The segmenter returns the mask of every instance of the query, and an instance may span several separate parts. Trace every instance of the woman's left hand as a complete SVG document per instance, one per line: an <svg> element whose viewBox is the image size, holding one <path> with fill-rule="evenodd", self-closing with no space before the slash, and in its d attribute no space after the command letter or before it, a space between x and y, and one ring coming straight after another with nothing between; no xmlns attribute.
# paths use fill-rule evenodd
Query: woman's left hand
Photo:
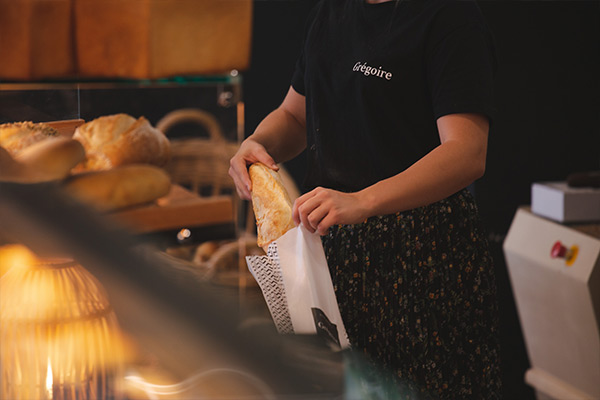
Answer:
<svg viewBox="0 0 600 400"><path fill-rule="evenodd" d="M358 193L345 193L329 189L319 187L297 198L293 207L293 219L297 225L301 223L312 233L316 232L322 235L327 234L329 227L339 224L354 224L362 222L368 217L368 210L364 203L365 202Z"/></svg>

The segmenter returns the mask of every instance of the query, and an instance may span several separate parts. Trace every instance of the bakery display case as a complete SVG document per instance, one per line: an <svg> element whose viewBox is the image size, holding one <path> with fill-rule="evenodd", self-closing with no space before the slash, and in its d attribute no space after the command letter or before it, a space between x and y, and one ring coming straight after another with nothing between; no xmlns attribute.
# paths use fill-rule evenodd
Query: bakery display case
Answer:
<svg viewBox="0 0 600 400"><path fill-rule="evenodd" d="M122 113L137 117L145 117L151 125L165 132L171 144L171 159L169 164L165 167L173 178L174 183L200 196L209 197L224 195L231 197L233 190L227 174L228 160L243 136L243 103L241 99L241 78L236 70L225 75L148 80L89 81L85 82L0 83L0 124L21 121L44 122L57 127L63 136L71 136L79 124L104 116ZM190 194L183 190L176 190L173 197L189 200ZM160 226L139 227L146 232L165 228L164 224ZM190 216L188 207L183 213ZM219 206L224 206L222 198Z"/></svg>
<svg viewBox="0 0 600 400"><path fill-rule="evenodd" d="M333 398L343 392L343 354L334 352L316 336L278 336L261 293L247 269L243 256L261 250L245 217L248 204L238 200L230 182L224 182L228 160L243 135L241 76L235 72L226 75L134 81L0 83L0 110L3 123L21 121L43 122L70 138L79 126L102 116L124 113L137 117L143 116L167 135L172 151L170 163L164 166L173 181L168 194L149 203L107 211L97 209L68 195L64 179L38 183L0 182L0 261L3 283L15 290L3 290L3 307L26 302L29 308L16 306L12 309L45 310L45 321L38 320L36 312L2 312L2 342L10 348L24 351L2 352L2 398L82 399L93 398L135 399L228 398ZM35 281L36 288L35 302L18 298L19 287L32 288ZM109 326L91 316L113 312L116 321ZM36 261L15 261L10 252L31 253ZM65 318L63 309L88 310ZM86 326L104 326L99 337ZM59 303L65 298L72 303L71 309ZM81 349L96 348L92 355ZM81 286L81 281L96 283ZM75 384L72 375L80 377Z"/></svg>

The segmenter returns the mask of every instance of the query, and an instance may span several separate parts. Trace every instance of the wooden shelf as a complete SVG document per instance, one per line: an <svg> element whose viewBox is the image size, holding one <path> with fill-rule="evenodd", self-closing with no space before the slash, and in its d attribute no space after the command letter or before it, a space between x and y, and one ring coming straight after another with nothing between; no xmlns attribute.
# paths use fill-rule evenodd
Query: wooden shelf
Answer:
<svg viewBox="0 0 600 400"><path fill-rule="evenodd" d="M120 222L138 233L146 233L160 231L230 223L234 222L233 201L230 196L223 196L201 197L177 185L172 185L170 193L153 204L139 207L134 207L109 214Z"/></svg>

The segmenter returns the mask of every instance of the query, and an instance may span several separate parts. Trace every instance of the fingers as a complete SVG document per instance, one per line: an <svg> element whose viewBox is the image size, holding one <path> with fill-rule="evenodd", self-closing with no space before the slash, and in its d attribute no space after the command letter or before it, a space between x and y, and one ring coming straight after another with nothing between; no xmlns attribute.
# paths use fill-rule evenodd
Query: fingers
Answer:
<svg viewBox="0 0 600 400"><path fill-rule="evenodd" d="M325 192L322 188L318 188L298 198L294 204L293 211L293 219L298 226L301 223L311 233L317 232L322 235L326 234L328 229L332 224L330 215L331 209L331 202L327 201Z"/></svg>
<svg viewBox="0 0 600 400"><path fill-rule="evenodd" d="M299 217L302 224L312 233L316 231L319 223L323 216L324 208L313 197L307 201L302 204L299 209Z"/></svg>
<svg viewBox="0 0 600 400"><path fill-rule="evenodd" d="M294 221L296 225L300 225L302 221L300 214L301 213L300 208L305 202L314 196L314 190L312 191L307 193L297 198L294 203L292 212L292 216ZM301 211L305 212L304 209Z"/></svg>
<svg viewBox="0 0 600 400"><path fill-rule="evenodd" d="M251 182L249 177L247 168L246 163L243 159L237 157L233 157L230 162L229 174L232 178L234 182L239 197L245 200L251 200Z"/></svg>
<svg viewBox="0 0 600 400"><path fill-rule="evenodd" d="M251 200L252 183L248 173L248 166L256 162L260 162L277 171L279 168L274 160L268 153L262 145L251 140L245 140L238 151L230 161L229 175L232 177L239 197L246 200Z"/></svg>
<svg viewBox="0 0 600 400"><path fill-rule="evenodd" d="M253 162L260 162L272 169L276 171L280 170L277 164L264 148L260 148L256 153L256 160Z"/></svg>

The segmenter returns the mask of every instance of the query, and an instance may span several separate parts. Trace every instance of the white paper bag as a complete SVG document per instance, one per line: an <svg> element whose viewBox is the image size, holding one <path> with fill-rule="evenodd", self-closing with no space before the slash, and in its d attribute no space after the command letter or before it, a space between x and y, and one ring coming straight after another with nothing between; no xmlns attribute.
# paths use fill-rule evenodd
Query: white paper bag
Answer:
<svg viewBox="0 0 600 400"><path fill-rule="evenodd" d="M349 343L339 310L320 237L316 234L312 234L301 225L289 231L270 245L266 256L247 256L246 260L250 271L257 281L262 291L276 326L280 333L319 334L331 343L343 348L349 347Z"/></svg>

